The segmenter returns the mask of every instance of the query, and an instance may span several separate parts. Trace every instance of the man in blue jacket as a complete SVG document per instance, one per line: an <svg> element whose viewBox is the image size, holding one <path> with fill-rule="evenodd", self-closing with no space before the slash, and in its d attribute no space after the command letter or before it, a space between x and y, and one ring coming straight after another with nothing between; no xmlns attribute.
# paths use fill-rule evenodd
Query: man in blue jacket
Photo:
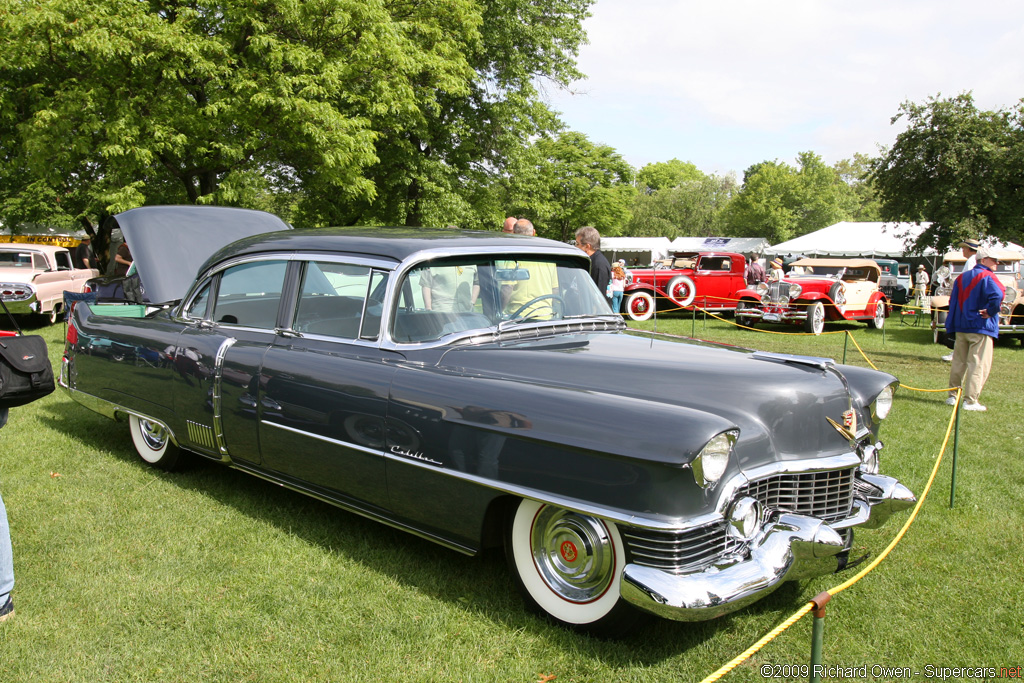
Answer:
<svg viewBox="0 0 1024 683"><path fill-rule="evenodd" d="M947 335L956 335L950 378L950 387L955 388L963 387L964 400L963 409L969 411L985 411L986 407L977 401L990 372L993 353L993 340L998 337L999 311L1004 297L1004 287L992 273L998 261L988 248L982 247L976 253L976 265L970 271L965 270L955 281L950 295L949 308L945 323ZM950 393L947 404L956 405L955 391Z"/></svg>

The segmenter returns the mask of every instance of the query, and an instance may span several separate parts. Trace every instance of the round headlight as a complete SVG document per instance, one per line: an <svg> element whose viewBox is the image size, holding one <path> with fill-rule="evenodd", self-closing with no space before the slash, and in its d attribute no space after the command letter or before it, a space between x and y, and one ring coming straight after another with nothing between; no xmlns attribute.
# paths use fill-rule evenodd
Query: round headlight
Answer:
<svg viewBox="0 0 1024 683"><path fill-rule="evenodd" d="M769 288L767 283L761 282L755 287L755 291L762 296L768 293Z"/></svg>
<svg viewBox="0 0 1024 683"><path fill-rule="evenodd" d="M693 468L696 481L700 486L705 487L717 482L723 475L727 467L733 444L737 437L737 432L724 432L712 438L693 461Z"/></svg>
<svg viewBox="0 0 1024 683"><path fill-rule="evenodd" d="M788 306L790 301L790 297L782 295L784 296L780 296L777 302L779 306Z"/></svg>
<svg viewBox="0 0 1024 683"><path fill-rule="evenodd" d="M728 513L729 522L731 530L735 535L744 540L750 540L759 531L761 520L761 503L750 496L744 496L733 503Z"/></svg>
<svg viewBox="0 0 1024 683"><path fill-rule="evenodd" d="M802 286L798 284L792 283L789 289L789 298L792 299L799 297L802 292Z"/></svg>
<svg viewBox="0 0 1024 683"><path fill-rule="evenodd" d="M887 385L875 399L873 411L877 419L884 420L890 412L892 406L894 389L892 385Z"/></svg>

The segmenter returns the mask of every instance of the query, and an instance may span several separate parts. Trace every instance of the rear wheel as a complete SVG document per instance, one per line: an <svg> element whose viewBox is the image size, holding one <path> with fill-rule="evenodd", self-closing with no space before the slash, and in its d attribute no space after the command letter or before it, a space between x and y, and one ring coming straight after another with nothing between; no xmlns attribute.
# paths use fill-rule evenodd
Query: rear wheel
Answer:
<svg viewBox="0 0 1024 683"><path fill-rule="evenodd" d="M820 301L816 301L807 306L806 312L807 316L804 322L804 331L815 335L819 335L823 332L825 314L823 305Z"/></svg>
<svg viewBox="0 0 1024 683"><path fill-rule="evenodd" d="M880 300L875 305L874 317L867 324L874 329L882 329L884 326L886 318L886 307L885 302Z"/></svg>
<svg viewBox="0 0 1024 683"><path fill-rule="evenodd" d="M530 606L556 622L566 626L604 636L619 635L639 618L639 613L620 597L620 578L626 562L625 548L616 526L610 522L532 500L521 500L509 523L506 538L506 557L517 584Z"/></svg>
<svg viewBox="0 0 1024 683"><path fill-rule="evenodd" d="M171 441L169 433L162 424L132 414L129 419L133 444L138 454L146 463L158 468L166 470L174 470L181 464L182 458L181 450Z"/></svg>
<svg viewBox="0 0 1024 683"><path fill-rule="evenodd" d="M649 293L645 291L635 291L626 295L625 302L625 309L628 316L631 320L638 321L645 321L649 319L654 315L655 309L655 301L653 296Z"/></svg>
<svg viewBox="0 0 1024 683"><path fill-rule="evenodd" d="M55 305L47 315L48 320L51 325L57 323L60 316L59 306Z"/></svg>

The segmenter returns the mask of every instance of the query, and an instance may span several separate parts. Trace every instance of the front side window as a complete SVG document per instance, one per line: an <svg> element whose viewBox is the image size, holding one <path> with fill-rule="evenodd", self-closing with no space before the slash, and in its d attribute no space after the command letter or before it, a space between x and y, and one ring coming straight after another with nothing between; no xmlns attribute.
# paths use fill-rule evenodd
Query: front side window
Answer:
<svg viewBox="0 0 1024 683"><path fill-rule="evenodd" d="M219 324L265 329L275 329L287 265L286 261L259 261L231 267L221 273L217 295L213 310L212 319Z"/></svg>
<svg viewBox="0 0 1024 683"><path fill-rule="evenodd" d="M531 256L518 259L446 259L427 262L410 270L400 285L396 311L393 320L392 337L398 343L413 343L437 340L448 334L492 327L503 321L548 321L593 315L608 315L610 311L606 300L596 287L587 271L577 261Z"/></svg>

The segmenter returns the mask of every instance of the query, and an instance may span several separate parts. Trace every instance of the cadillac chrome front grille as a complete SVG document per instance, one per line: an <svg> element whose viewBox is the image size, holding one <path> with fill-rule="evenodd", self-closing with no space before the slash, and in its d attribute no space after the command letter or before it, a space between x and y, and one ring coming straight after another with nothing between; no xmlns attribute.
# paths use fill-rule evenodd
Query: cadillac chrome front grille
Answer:
<svg viewBox="0 0 1024 683"><path fill-rule="evenodd" d="M749 483L740 489L737 495L748 495L758 500L769 509L795 513L818 518L826 522L832 522L844 519L849 516L852 507L854 478L854 468L841 470L801 473L782 473Z"/></svg>
<svg viewBox="0 0 1024 683"><path fill-rule="evenodd" d="M727 533L725 520L715 523L683 531L668 531L632 528L622 528L622 534L629 548L632 562L675 574L680 574L707 566L720 556L738 550L743 543Z"/></svg>

